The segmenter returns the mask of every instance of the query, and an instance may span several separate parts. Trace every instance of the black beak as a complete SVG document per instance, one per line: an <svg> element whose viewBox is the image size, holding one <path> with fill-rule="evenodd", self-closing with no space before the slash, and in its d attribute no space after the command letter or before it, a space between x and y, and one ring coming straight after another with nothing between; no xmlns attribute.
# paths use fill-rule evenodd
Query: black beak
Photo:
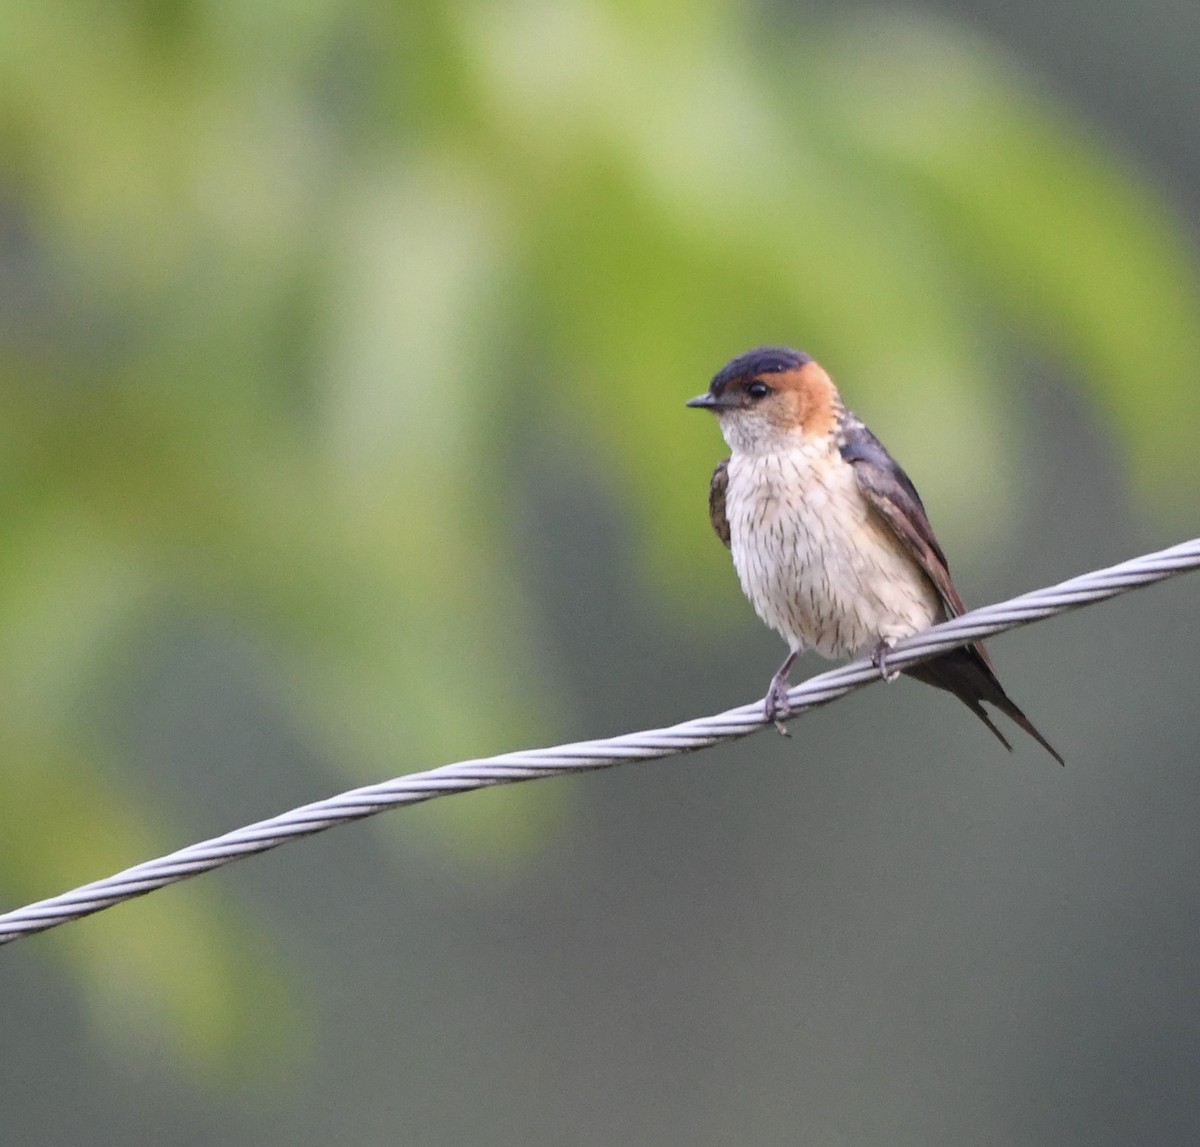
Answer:
<svg viewBox="0 0 1200 1147"><path fill-rule="evenodd" d="M719 409L721 404L711 392L706 392L686 402L686 406L692 408L701 408L713 410Z"/></svg>

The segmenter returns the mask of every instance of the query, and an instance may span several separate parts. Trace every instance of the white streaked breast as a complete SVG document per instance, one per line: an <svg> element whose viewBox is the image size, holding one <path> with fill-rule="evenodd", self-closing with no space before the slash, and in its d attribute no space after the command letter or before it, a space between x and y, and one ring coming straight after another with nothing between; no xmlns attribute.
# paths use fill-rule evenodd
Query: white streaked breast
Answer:
<svg viewBox="0 0 1200 1147"><path fill-rule="evenodd" d="M794 650L812 646L829 657L871 652L881 639L895 640L929 626L941 616L941 603L932 585L885 525L874 516L858 488L852 466L841 458L832 443L821 442L774 453L732 455L725 506L730 526L732 555L742 588L763 621L782 635Z"/></svg>

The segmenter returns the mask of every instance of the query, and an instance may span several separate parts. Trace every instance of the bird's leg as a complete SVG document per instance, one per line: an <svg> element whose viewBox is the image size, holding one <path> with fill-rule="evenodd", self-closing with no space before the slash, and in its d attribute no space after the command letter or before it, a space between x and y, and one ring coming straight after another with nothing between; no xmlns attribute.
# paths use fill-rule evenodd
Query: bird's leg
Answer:
<svg viewBox="0 0 1200 1147"><path fill-rule="evenodd" d="M887 667L887 656L894 644L894 640L886 638L881 638L876 646L872 656L872 660L879 670L884 681L889 683L895 680L900 674L899 670L889 671Z"/></svg>
<svg viewBox="0 0 1200 1147"><path fill-rule="evenodd" d="M784 736L790 736L783 719L790 713L788 698L788 676L799 652L792 651L772 679L764 703L764 711L766 720L773 722L779 733Z"/></svg>

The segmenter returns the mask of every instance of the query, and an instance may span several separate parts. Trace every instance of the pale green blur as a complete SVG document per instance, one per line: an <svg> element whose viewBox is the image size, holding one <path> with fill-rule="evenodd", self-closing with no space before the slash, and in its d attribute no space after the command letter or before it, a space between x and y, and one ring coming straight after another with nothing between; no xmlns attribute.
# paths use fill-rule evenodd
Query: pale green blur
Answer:
<svg viewBox="0 0 1200 1147"><path fill-rule="evenodd" d="M1076 377L1121 456L1141 512L1177 524L1200 490L1200 292L1195 245L1151 180L1010 60L960 29L912 18L802 20L732 2L361 3L277 2L0 5L3 343L0 347L0 807L0 870L7 904L43 896L186 842L125 770L102 715L170 617L199 617L250 646L263 682L318 757L342 765L317 792L569 733L552 667L538 651L511 474L531 436L561 438L581 471L618 500L646 581L680 627L750 625L702 509L706 479L721 450L714 425L681 406L729 357L757 343L790 342L818 356L914 475L956 553L1002 551L1016 513L1024 440L1010 376L1034 352ZM83 983L114 1042L165 1034L171 1054L212 1067L303 1042L311 1017L279 938L208 880L42 941ZM504 803L437 810L463 863L518 865L570 810L534 785ZM247 1031L239 1021L247 998L277 993L276 1028Z"/></svg>

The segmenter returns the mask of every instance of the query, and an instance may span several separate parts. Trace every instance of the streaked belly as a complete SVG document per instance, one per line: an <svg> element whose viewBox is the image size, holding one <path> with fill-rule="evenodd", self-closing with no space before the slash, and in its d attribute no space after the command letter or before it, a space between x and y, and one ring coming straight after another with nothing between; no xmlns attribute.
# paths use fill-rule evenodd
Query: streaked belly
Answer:
<svg viewBox="0 0 1200 1147"><path fill-rule="evenodd" d="M894 640L930 626L941 614L940 602L931 583L859 493L852 469L843 462L797 453L731 461L726 507L730 525L733 560L744 592L764 622L782 635L794 649L813 647L829 657L871 652L881 639Z"/></svg>

